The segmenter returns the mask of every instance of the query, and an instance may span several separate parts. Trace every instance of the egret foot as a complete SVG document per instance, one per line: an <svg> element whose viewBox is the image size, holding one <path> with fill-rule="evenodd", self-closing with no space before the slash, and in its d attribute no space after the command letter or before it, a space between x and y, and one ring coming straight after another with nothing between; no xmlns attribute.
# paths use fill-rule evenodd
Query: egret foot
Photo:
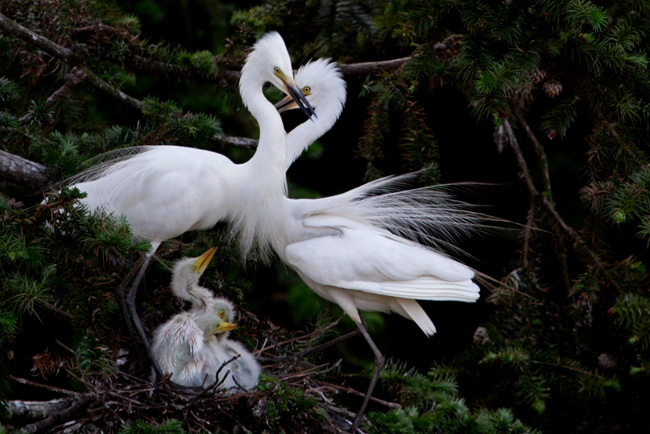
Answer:
<svg viewBox="0 0 650 434"><path fill-rule="evenodd" d="M352 425L351 433L356 434L375 386L384 364L384 358L376 345L370 336L362 319L362 323L357 324L359 329L371 348L375 355L375 368L367 391L362 404Z"/></svg>
<svg viewBox="0 0 650 434"><path fill-rule="evenodd" d="M144 276L145 271L148 266L152 256L153 255L149 254L143 259L137 263L122 282L116 289L119 305L125 317L130 334L134 341L140 340L151 363L157 379L163 378L163 374L155 358L149 341L147 337L138 314L135 307L135 301L138 288ZM126 287L137 270L137 274L128 292L125 291Z"/></svg>

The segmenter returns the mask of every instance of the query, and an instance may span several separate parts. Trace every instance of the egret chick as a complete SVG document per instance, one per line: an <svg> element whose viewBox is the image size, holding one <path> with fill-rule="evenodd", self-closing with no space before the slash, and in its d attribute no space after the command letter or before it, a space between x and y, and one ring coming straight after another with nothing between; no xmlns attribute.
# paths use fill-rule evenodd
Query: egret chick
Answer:
<svg viewBox="0 0 650 434"><path fill-rule="evenodd" d="M220 389L234 390L236 388L253 389L257 384L261 368L255 357L241 343L228 338L228 332L216 335L206 343L206 361L203 368L203 372L206 376L206 384L212 384L217 383ZM234 308L230 302L224 299L214 299L212 311L216 312L219 317L227 323L234 323L236 313Z"/></svg>
<svg viewBox="0 0 650 434"><path fill-rule="evenodd" d="M216 340L218 336L236 328L236 325L225 321L211 311L198 309L193 310L175 315L156 329L153 335L152 350L157 362L164 374L171 374L171 381L177 384L188 387L206 387L211 384L204 372L205 365L211 362L212 352L207 349L210 343Z"/></svg>

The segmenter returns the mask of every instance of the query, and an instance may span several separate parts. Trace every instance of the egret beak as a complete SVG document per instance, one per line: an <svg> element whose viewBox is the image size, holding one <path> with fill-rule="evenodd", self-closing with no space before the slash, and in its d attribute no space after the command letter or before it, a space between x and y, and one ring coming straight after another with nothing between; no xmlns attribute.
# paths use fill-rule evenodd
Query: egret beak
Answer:
<svg viewBox="0 0 650 434"><path fill-rule="evenodd" d="M237 329L238 327L236 324L232 323L224 322L220 322L215 326L214 330L214 334L218 334L223 333Z"/></svg>
<svg viewBox="0 0 650 434"><path fill-rule="evenodd" d="M309 119L312 115L317 118L316 114L313 108L300 89L293 78L286 75L281 71L274 72L278 78L282 81L285 86L288 97L291 98Z"/></svg>
<svg viewBox="0 0 650 434"><path fill-rule="evenodd" d="M197 259L194 264L193 269L198 273L202 273L208 265L212 259L218 247L213 247L204 253L199 257Z"/></svg>
<svg viewBox="0 0 650 434"><path fill-rule="evenodd" d="M280 113L294 109L299 108L298 104L294 100L291 96L287 96L275 104L275 107L278 111ZM307 97L312 93L304 90L310 87L304 87L301 91L304 96Z"/></svg>

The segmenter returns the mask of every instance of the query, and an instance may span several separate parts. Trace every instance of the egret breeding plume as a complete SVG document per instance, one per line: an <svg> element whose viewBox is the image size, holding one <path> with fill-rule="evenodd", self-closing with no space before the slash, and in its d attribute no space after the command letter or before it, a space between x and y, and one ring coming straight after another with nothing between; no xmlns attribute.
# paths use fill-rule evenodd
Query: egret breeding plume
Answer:
<svg viewBox="0 0 650 434"><path fill-rule="evenodd" d="M429 336L436 332L434 324L416 300L436 300L474 302L479 298L479 288L472 280L475 274L470 268L443 254L441 249L454 250L456 238L471 231L480 224L481 216L447 194L444 186L405 190L400 186L418 175L416 173L374 181L343 194L321 199L285 200L284 217L274 219L283 236L270 239L280 258L298 273L306 284L320 296L337 304L354 320L375 354L375 369L366 396L353 424L353 429L357 428L383 365L383 356L368 333L358 310L395 312L415 322ZM329 81L336 90L321 87L323 67L327 66L331 73L338 74L328 62L318 61L306 65L297 72L296 80L319 117L312 122L304 123L289 133L287 139L287 163L331 127L341 113L345 96L344 81ZM276 105L280 110L294 108L289 100ZM425 240L437 250L420 244L416 240Z"/></svg>
<svg viewBox="0 0 650 434"><path fill-rule="evenodd" d="M244 253L252 248L255 233L269 233L266 215L276 212L275 205L282 202L285 190L284 169L285 157L284 152L286 136L279 113L263 94L263 85L268 82L292 97L309 117L314 112L295 83L289 55L283 40L278 33L273 32L266 35L255 44L242 69L239 86L241 98L259 124L260 138L256 152L250 160L242 164L236 164L223 155L213 152L177 146L148 146L119 151L108 156L109 160L90 169L76 178L72 185L88 195L80 201L90 210L102 209L117 216L125 216L134 235L151 242L151 251L142 264L127 294L117 294L122 298L126 316L131 318L158 374L160 370L155 364L147 338L135 309L136 291L152 255L162 242L188 231L211 228L220 220L227 220L234 224L242 235L241 243Z"/></svg>
<svg viewBox="0 0 650 434"><path fill-rule="evenodd" d="M212 248L197 258L184 258L175 263L170 286L174 295L184 300L192 301L191 310L175 315L156 329L153 336L152 350L156 360L164 374L171 374L171 381L183 386L192 387L208 387L217 384L218 389L231 389L238 387L249 389L256 385L261 369L254 356L240 343L228 338L229 331L234 330L235 308L228 300L215 297L209 289L198 285L198 281L215 253L216 248Z"/></svg>

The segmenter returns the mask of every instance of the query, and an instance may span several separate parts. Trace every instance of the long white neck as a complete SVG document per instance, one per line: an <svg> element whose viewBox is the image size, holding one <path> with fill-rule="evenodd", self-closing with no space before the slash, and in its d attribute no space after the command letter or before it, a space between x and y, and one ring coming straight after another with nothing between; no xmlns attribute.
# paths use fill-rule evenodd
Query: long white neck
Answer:
<svg viewBox="0 0 650 434"><path fill-rule="evenodd" d="M333 101L332 104L323 104L315 109L317 117L313 116L295 128L287 134L286 145L285 160L284 164L285 172L298 157L301 153L328 131L329 131L336 122L342 110L342 105Z"/></svg>
<svg viewBox="0 0 650 434"><path fill-rule="evenodd" d="M270 246L275 244L277 238L283 237L286 211L286 180L284 167L286 148L286 135L281 117L275 108L265 97L262 90L262 83L251 84L245 81L246 76L242 75L241 92L243 101L257 121L260 128L260 137L256 153L249 161L239 166L241 171L240 184L233 217L233 226L239 237L241 252L244 258L256 247L263 256L270 252Z"/></svg>

